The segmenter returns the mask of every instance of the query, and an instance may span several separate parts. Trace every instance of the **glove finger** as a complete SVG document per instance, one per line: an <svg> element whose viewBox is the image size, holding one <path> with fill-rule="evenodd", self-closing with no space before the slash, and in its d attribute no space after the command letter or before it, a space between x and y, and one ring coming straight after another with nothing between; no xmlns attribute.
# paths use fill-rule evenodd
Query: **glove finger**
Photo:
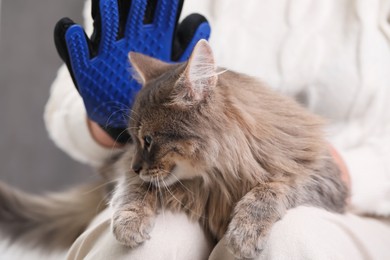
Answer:
<svg viewBox="0 0 390 260"><path fill-rule="evenodd" d="M118 7L117 0L104 0L106 1L101 0L100 3L101 30L101 36L100 43L99 52L108 52L108 50L115 42L118 34L119 20L119 12Z"/></svg>
<svg viewBox="0 0 390 260"><path fill-rule="evenodd" d="M83 29L80 25L76 24L68 28L65 34L65 39L69 55L69 59L72 66L72 72L78 72L83 71L88 66L88 62L90 57L90 53L89 48L87 37Z"/></svg>
<svg viewBox="0 0 390 260"><path fill-rule="evenodd" d="M210 26L205 17L199 14L192 14L187 16L179 26L177 32L175 36L174 44L172 54L172 60L177 61L183 61L187 60L190 56L196 44L199 40L204 39L208 40L210 36L211 30Z"/></svg>
<svg viewBox="0 0 390 260"><path fill-rule="evenodd" d="M154 25L155 23L158 29L163 29L168 32L168 29L171 34L171 36L172 36L175 30L176 25L180 16L184 0L159 0L158 3L157 7L155 20Z"/></svg>
<svg viewBox="0 0 390 260"><path fill-rule="evenodd" d="M66 35L71 27L76 25L71 19L67 18L62 18L62 19L58 21L55 27L54 34L54 39L56 48L58 53L62 60L66 63L68 70L77 89L78 89L78 85L76 81L72 64L72 57L74 57L74 53L70 54L68 46L73 44L74 46L75 42L73 41L69 41L66 37ZM84 34L82 38L86 41L89 41L88 40ZM86 51L86 56L88 52L89 51ZM87 49L88 50L88 46Z"/></svg>
<svg viewBox="0 0 390 260"><path fill-rule="evenodd" d="M138 34L142 29L144 16L147 4L147 0L132 0L130 9L126 23L125 33L125 37L129 39L133 36L138 36Z"/></svg>
<svg viewBox="0 0 390 260"><path fill-rule="evenodd" d="M69 56L67 46L65 39L65 34L69 27L70 27L75 24L71 19L67 18L62 18L62 19L58 21L55 27L54 32L54 40L57 51L62 60L67 63L69 62Z"/></svg>

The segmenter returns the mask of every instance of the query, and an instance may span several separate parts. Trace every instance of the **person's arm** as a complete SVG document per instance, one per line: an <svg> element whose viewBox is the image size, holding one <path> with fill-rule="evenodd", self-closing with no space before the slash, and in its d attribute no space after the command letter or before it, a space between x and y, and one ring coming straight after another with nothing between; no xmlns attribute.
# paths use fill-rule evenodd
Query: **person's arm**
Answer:
<svg viewBox="0 0 390 260"><path fill-rule="evenodd" d="M73 86L73 82L65 65L63 65L59 70L56 78L51 87L50 96L45 108L44 119L47 130L51 138L57 146L73 158L81 162L89 164L93 166L100 166L109 156L121 150L116 148L114 141L108 139L92 125L87 123L89 122L82 99L77 91Z"/></svg>

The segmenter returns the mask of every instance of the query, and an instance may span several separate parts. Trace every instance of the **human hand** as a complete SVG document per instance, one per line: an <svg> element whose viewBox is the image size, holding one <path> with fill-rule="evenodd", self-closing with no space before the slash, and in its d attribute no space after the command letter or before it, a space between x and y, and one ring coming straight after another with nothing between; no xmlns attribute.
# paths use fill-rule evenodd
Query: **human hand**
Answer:
<svg viewBox="0 0 390 260"><path fill-rule="evenodd" d="M113 148L121 148L125 145L123 144L115 141L100 125L93 121L88 118L87 119L87 125L90 133L92 137L95 141L97 143L103 147L112 149Z"/></svg>
<svg viewBox="0 0 390 260"><path fill-rule="evenodd" d="M182 23L178 24L181 8L184 0L92 0L92 15L94 22L94 32L89 40L82 27L66 17L62 19L57 23L55 30L55 41L57 49L61 57L66 63L76 87L83 99L89 118L100 125L114 140L125 143L129 137L126 131L128 119L133 101L141 85L130 75L131 66L128 61L128 53L132 51L139 52L168 62L183 61L187 59L198 40L209 38L210 28L205 18L198 14L193 14L184 19Z"/></svg>

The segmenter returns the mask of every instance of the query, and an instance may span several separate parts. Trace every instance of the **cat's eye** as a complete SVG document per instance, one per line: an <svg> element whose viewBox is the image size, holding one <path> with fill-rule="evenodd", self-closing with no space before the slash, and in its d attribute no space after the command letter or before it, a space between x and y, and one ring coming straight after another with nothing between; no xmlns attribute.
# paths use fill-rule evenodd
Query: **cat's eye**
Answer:
<svg viewBox="0 0 390 260"><path fill-rule="evenodd" d="M153 141L151 136L147 135L145 136L144 137L144 144L145 148L149 148L152 142Z"/></svg>

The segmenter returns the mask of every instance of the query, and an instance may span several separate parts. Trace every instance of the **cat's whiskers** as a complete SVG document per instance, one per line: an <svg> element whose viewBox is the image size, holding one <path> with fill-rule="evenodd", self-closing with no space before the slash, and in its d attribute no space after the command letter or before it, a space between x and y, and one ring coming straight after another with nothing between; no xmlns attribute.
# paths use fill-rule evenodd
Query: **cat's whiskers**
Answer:
<svg viewBox="0 0 390 260"><path fill-rule="evenodd" d="M110 121L114 114L121 112L125 112L123 113L121 113L123 118L123 121L128 121L133 120L129 112L137 114L136 113L128 107L126 108L119 108L113 112L111 114L106 121L105 127L107 127L110 125ZM113 155L115 149L116 149L115 145L117 144L119 139L125 132L129 132L132 129L136 129L139 127L126 127L120 132L118 136L115 140L113 146L112 144L110 154ZM129 141L129 140L130 139L126 140Z"/></svg>
<svg viewBox="0 0 390 260"><path fill-rule="evenodd" d="M169 186L165 183L164 179L161 179L162 183L163 181L164 187L173 198L186 210L187 210L193 214L194 215L202 219L208 219L204 216L200 215L196 212L189 208L184 204L183 203L183 202L178 199L169 188Z"/></svg>
<svg viewBox="0 0 390 260"><path fill-rule="evenodd" d="M134 111L131 107L129 110L129 115L128 115L130 119L130 115L135 114L137 116L141 116L139 114L135 112L135 109Z"/></svg>
<svg viewBox="0 0 390 260"><path fill-rule="evenodd" d="M152 184L150 181L147 189L147 192L145 194L143 199L141 203L144 204L145 199L148 194ZM140 185L144 184L144 180L143 183Z"/></svg>
<svg viewBox="0 0 390 260"><path fill-rule="evenodd" d="M153 190L154 196L155 194L156 201L158 201L158 195L157 190ZM152 175L150 184L151 184L152 186L155 181L152 179L154 178Z"/></svg>
<svg viewBox="0 0 390 260"><path fill-rule="evenodd" d="M122 113L123 119L125 121L135 120L132 116L132 114L135 114L137 116L139 115L133 110L129 107L125 108L127 109L119 109L115 112L124 112L126 113Z"/></svg>
<svg viewBox="0 0 390 260"><path fill-rule="evenodd" d="M86 191L85 192L81 194L81 196L85 196L89 194L94 192L94 191L98 190L107 185L111 183L117 183L117 181L118 180L114 179L105 182L99 185L98 185L91 189ZM97 214L100 210L102 204L104 203L108 203L108 198L110 198L113 192L114 191L109 191L111 192L107 192L99 202L96 207L96 212Z"/></svg>
<svg viewBox="0 0 390 260"><path fill-rule="evenodd" d="M113 180L107 181L103 183L100 185L98 185L91 189L84 192L82 195L86 195L95 191L107 185L108 184L112 183L116 183L118 181L115 179Z"/></svg>
<svg viewBox="0 0 390 260"><path fill-rule="evenodd" d="M138 176L134 174L130 174L131 172L131 170L129 170L126 172L127 176L127 181L120 183L125 186L124 187L124 188L130 190L138 190L142 187L141 186L145 184L145 181L144 181L138 177ZM136 188L134 182L130 181L133 179L137 179L137 181L142 180ZM139 199L142 195L141 193L136 199Z"/></svg>
<svg viewBox="0 0 390 260"><path fill-rule="evenodd" d="M110 121L113 116L117 113L121 113L122 119L122 121L118 123L129 122L127 121L134 119L128 114L128 112L129 114L128 109L118 109L111 113L111 114L106 121L105 127L106 126L107 128L110 124Z"/></svg>
<svg viewBox="0 0 390 260"><path fill-rule="evenodd" d="M97 214L100 210L98 209L100 209L102 204L105 203L107 205L109 204L108 199L108 198L112 197L114 191L109 191L111 192L107 192L99 202L96 208L96 212Z"/></svg>
<svg viewBox="0 0 390 260"><path fill-rule="evenodd" d="M176 179L178 183L190 193L193 195L195 194L186 186L181 181L174 173L171 173L172 176Z"/></svg>
<svg viewBox="0 0 390 260"><path fill-rule="evenodd" d="M139 129L139 127L127 127L126 129L128 130L135 129Z"/></svg>
<svg viewBox="0 0 390 260"><path fill-rule="evenodd" d="M103 106L107 106L107 105L111 106L116 109L116 110L112 112L110 116L108 118L106 122L106 126L108 126L108 123L110 120L114 115L115 114L119 112L125 112L121 114L124 115L128 115L130 110L131 110L128 104L126 104L116 101L107 101L109 102L104 102L100 104L100 105L96 107L95 111L96 111ZM116 105L118 106L113 106ZM113 104L115 105L112 105Z"/></svg>
<svg viewBox="0 0 390 260"><path fill-rule="evenodd" d="M126 131L127 133L127 128L126 128L122 131L121 131L115 141L116 144L123 133L124 134ZM116 148L114 146L113 144L113 148Z"/></svg>
<svg viewBox="0 0 390 260"><path fill-rule="evenodd" d="M167 171L163 169L160 169L160 171L163 171L161 172L169 174L169 176L173 176L181 186L193 195L194 195L194 193L184 185L181 181L173 172Z"/></svg>
<svg viewBox="0 0 390 260"><path fill-rule="evenodd" d="M99 106L96 108L98 108L104 105L108 105L111 103L117 104L118 106L116 110L112 112L110 116L107 119L105 124L104 125L106 128L110 126L110 122L112 118L116 114L120 112L124 122L130 122L128 121L133 120L135 119L131 116L133 113L137 116L137 113L127 105L123 104L124 103L113 101L109 101L111 102L105 102ZM139 127L127 127L121 132L120 132L114 143L111 147L111 151L110 152L112 156L114 152L114 151L116 147L115 146L119 139L125 132L130 130L132 129L136 129Z"/></svg>
<svg viewBox="0 0 390 260"><path fill-rule="evenodd" d="M220 71L218 71L213 75L218 76L225 73L229 71L228 69L224 69Z"/></svg>
<svg viewBox="0 0 390 260"><path fill-rule="evenodd" d="M165 224L165 215L164 202L163 204L164 200L164 197L163 197L160 183L159 178L160 180L159 176L156 176L158 190L159 196L160 194L160 199L161 203L160 203L162 211L163 217L163 221ZM152 178L153 180L153 175Z"/></svg>
<svg viewBox="0 0 390 260"><path fill-rule="evenodd" d="M124 130L120 132L118 136L114 141L115 142L111 145L110 152L110 153L112 157L115 152L116 149L117 151L116 143L117 145L118 141L122 134L124 134L127 130L128 129L124 129ZM126 141L126 142L129 141L129 140L131 137L127 140Z"/></svg>
<svg viewBox="0 0 390 260"><path fill-rule="evenodd" d="M136 190L139 190L141 187L142 186L145 184L145 181L141 179L136 175L131 175L133 179L137 178L137 180L141 180L141 181ZM127 186L129 187L127 188L131 189L133 188L134 190L134 187L130 187L133 185L131 184ZM151 183L149 183L148 189L148 191L151 186ZM130 170L129 171L130 173Z"/></svg>
<svg viewBox="0 0 390 260"><path fill-rule="evenodd" d="M133 117L132 119L131 115L133 113L137 115L137 113L132 110L129 106L119 102L112 101L110 102L106 102L102 104L99 106L98 107L112 103L119 105L117 107L113 106L116 110L112 112L108 118L107 119L105 125L105 127L108 127L110 124L111 118L114 117L115 114L120 113L120 114L122 117L123 121L128 122L131 118L133 121ZM117 122L120 123L122 122Z"/></svg>

